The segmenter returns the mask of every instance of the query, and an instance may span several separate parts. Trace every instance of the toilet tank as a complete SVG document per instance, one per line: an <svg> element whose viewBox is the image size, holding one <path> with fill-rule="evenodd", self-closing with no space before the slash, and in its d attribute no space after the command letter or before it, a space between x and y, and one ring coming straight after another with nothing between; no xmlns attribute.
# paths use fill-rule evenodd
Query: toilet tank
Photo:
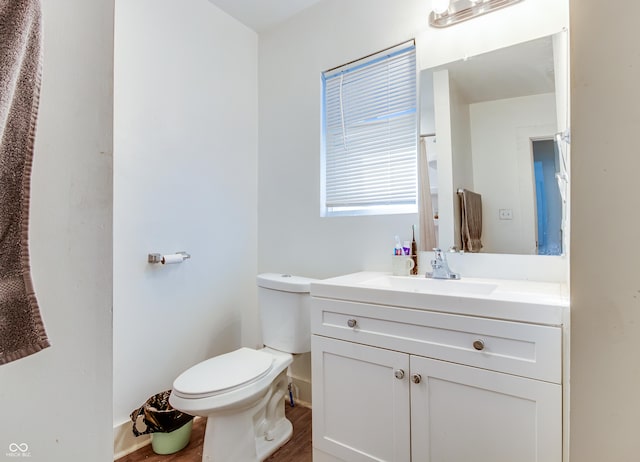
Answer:
<svg viewBox="0 0 640 462"><path fill-rule="evenodd" d="M293 354L310 352L310 283L316 279L273 273L265 273L257 276L258 294L258 302L260 314L263 342L266 347Z"/></svg>

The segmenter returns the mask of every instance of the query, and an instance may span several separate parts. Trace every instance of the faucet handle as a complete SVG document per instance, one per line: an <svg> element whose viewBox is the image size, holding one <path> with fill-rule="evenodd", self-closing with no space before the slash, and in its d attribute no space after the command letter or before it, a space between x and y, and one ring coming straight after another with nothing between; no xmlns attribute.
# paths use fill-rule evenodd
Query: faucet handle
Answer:
<svg viewBox="0 0 640 462"><path fill-rule="evenodd" d="M431 263L433 270L431 274L428 273L424 276L436 279L460 279L460 274L452 272L448 265L446 254L442 252L441 248L435 248L433 249L435 256Z"/></svg>

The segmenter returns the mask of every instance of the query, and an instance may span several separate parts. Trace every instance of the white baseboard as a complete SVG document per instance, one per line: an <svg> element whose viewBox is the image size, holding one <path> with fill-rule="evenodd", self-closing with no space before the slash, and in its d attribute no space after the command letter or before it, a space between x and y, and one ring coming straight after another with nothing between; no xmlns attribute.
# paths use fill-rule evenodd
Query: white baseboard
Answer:
<svg viewBox="0 0 640 462"><path fill-rule="evenodd" d="M129 420L114 426L113 434L114 440L114 461L123 457L151 443L151 435L144 435L137 437L134 436L132 432L132 422Z"/></svg>
<svg viewBox="0 0 640 462"><path fill-rule="evenodd" d="M305 408L312 409L311 403L299 399L295 399L294 402L296 406L304 407ZM287 406L291 405L290 404L290 402L287 398L286 403Z"/></svg>
<svg viewBox="0 0 640 462"><path fill-rule="evenodd" d="M344 461L324 452L319 450L315 448L313 448L313 461L316 462L344 462Z"/></svg>
<svg viewBox="0 0 640 462"><path fill-rule="evenodd" d="M311 398L311 382L306 378L298 377L294 376L290 376L294 385L296 389L294 393L294 401L299 402L303 407L307 407L311 408L312 399Z"/></svg>

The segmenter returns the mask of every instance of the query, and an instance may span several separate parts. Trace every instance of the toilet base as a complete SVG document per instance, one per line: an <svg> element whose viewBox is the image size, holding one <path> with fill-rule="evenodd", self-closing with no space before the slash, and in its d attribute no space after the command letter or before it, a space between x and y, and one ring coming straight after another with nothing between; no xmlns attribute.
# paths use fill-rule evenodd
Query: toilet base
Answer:
<svg viewBox="0 0 640 462"><path fill-rule="evenodd" d="M265 435L255 435L253 428L245 425L244 436L238 434L239 419L222 419L214 417L208 419L203 448L203 462L263 462L287 442L292 437L293 426L288 419L283 419L276 424L269 435L270 440L266 439ZM224 430L229 429L228 425L233 425L236 431L233 440L227 439L233 436Z"/></svg>
<svg viewBox="0 0 640 462"><path fill-rule="evenodd" d="M263 436L262 437L256 436L255 440L257 456L258 461L262 462L268 458L287 442L290 440L293 430L293 424L286 418L277 423L271 435L273 439L269 441Z"/></svg>
<svg viewBox="0 0 640 462"><path fill-rule="evenodd" d="M253 403L243 409L236 409L231 412L215 412L207 416L207 421L203 449L203 462L262 462L271 455L291 438L293 427L290 421L286 419L284 411L287 382L286 370L281 372L264 394Z"/></svg>

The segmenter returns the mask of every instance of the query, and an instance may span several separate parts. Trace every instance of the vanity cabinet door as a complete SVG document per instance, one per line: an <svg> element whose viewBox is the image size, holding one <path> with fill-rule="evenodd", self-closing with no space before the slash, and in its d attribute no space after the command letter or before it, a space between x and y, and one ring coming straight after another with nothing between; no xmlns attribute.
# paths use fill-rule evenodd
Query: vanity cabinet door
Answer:
<svg viewBox="0 0 640 462"><path fill-rule="evenodd" d="M562 462L562 404L561 385L415 356L411 356L411 373L421 375L418 383L411 382L411 409L412 461L425 462Z"/></svg>
<svg viewBox="0 0 640 462"><path fill-rule="evenodd" d="M410 435L409 354L401 353L313 335L312 339L313 413L313 434L314 460L318 459L316 450L329 455L321 460L341 460L350 462L381 461L408 462L410 458Z"/></svg>

